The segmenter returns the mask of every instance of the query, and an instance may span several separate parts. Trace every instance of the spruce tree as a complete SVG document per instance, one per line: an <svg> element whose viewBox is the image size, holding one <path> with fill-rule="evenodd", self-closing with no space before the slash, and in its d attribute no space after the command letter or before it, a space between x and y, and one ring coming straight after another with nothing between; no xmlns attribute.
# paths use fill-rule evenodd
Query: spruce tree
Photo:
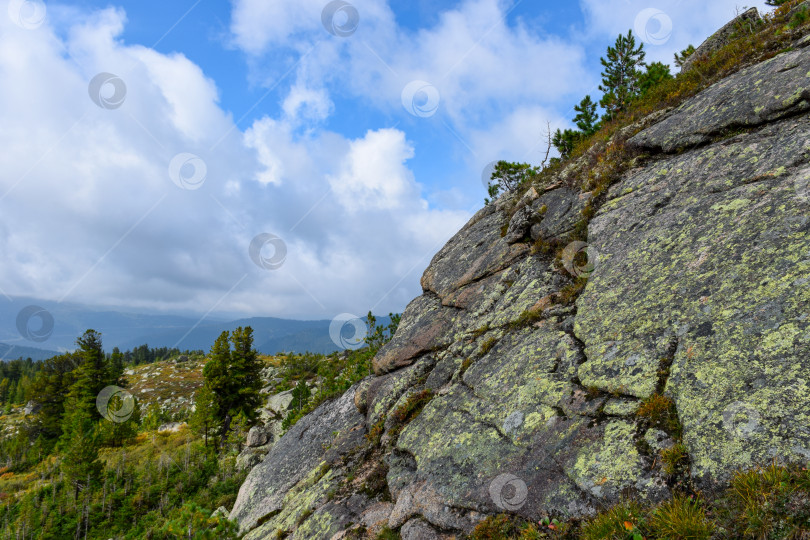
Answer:
<svg viewBox="0 0 810 540"><path fill-rule="evenodd" d="M124 364L124 356L118 347L114 347L109 360L108 378L111 383L121 386L126 386L124 378L123 380Z"/></svg>
<svg viewBox="0 0 810 540"><path fill-rule="evenodd" d="M231 356L231 372L233 376L232 382L234 386L234 402L231 407L231 416L243 414L250 422L255 422L257 415L257 410L261 404L260 390L262 385L261 372L263 366L258 357L257 351L253 348L253 330L249 326L244 328L240 327L233 331L231 338L233 349Z"/></svg>
<svg viewBox="0 0 810 540"><path fill-rule="evenodd" d="M59 438L62 432L61 426L65 410L65 402L67 393L75 381L77 367L81 362L81 356L80 352L62 354L44 361L40 370L36 375L31 386L31 398L41 406L35 417L35 424L38 431L44 435L46 439L53 440Z"/></svg>
<svg viewBox="0 0 810 540"><path fill-rule="evenodd" d="M62 456L62 470L67 480L74 488L74 497L78 496L79 491L86 488L98 478L101 468L97 455L100 444L97 424L100 417L95 402L98 394L108 383L108 370L102 348L101 334L89 329L77 342L81 363L76 371L76 378L68 393L65 408L66 413L62 425L62 434L59 445Z"/></svg>
<svg viewBox="0 0 810 540"><path fill-rule="evenodd" d="M606 110L606 117L610 119L625 108L630 101L638 95L639 89L640 68L644 67L644 59L646 55L643 49L643 43L637 46L632 30L629 30L627 36L619 35L614 45L608 47L607 58L601 58L601 62L604 68L602 75L602 84L599 88L604 94L600 102L601 106Z"/></svg>
<svg viewBox="0 0 810 540"><path fill-rule="evenodd" d="M204 437L204 443L207 448L209 436L213 437L216 433L216 428L219 424L219 412L216 397L207 384L204 384L196 394L195 399L195 409L190 420L190 427L197 433Z"/></svg>
<svg viewBox="0 0 810 540"><path fill-rule="evenodd" d="M220 444L224 443L230 428L231 421L237 415L242 414L252 422L257 418L257 409L261 403L261 371L262 365L253 346L252 327L238 327L231 336L226 330L219 336L212 347L209 360L203 370L206 385L215 397L214 401L220 420ZM234 350L230 351L232 343Z"/></svg>

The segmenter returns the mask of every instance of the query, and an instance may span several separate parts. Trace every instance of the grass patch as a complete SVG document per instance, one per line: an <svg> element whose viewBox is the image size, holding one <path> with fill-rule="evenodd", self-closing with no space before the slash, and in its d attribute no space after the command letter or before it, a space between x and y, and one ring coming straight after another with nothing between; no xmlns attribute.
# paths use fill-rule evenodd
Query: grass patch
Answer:
<svg viewBox="0 0 810 540"><path fill-rule="evenodd" d="M584 540L619 539L632 538L643 528L645 513L641 505L633 501L624 501L597 516L582 527L581 536Z"/></svg>
<svg viewBox="0 0 810 540"><path fill-rule="evenodd" d="M650 519L649 526L655 537L676 540L707 540L717 526L708 519L700 501L690 497L679 495L662 504L654 510Z"/></svg>
<svg viewBox="0 0 810 540"><path fill-rule="evenodd" d="M683 471L688 465L688 459L687 450L684 444L679 442L671 447L662 451L661 454L664 472L671 477Z"/></svg>
<svg viewBox="0 0 810 540"><path fill-rule="evenodd" d="M480 349L480 353L482 356L487 354L497 343L498 340L494 337L490 337L481 344Z"/></svg>
<svg viewBox="0 0 810 540"><path fill-rule="evenodd" d="M376 537L376 540L401 540L401 536L399 532L387 526L380 531Z"/></svg>
<svg viewBox="0 0 810 540"><path fill-rule="evenodd" d="M389 431L392 441L396 441L404 428L415 418L419 415L424 408L434 397L434 393L430 389L426 389L419 392L412 394L406 399L405 403L396 409L391 415L393 424Z"/></svg>
<svg viewBox="0 0 810 540"><path fill-rule="evenodd" d="M682 435L682 429L674 402L669 397L659 394L653 394L642 402L636 413L638 417L647 421L650 427L660 429L677 440L681 441Z"/></svg>

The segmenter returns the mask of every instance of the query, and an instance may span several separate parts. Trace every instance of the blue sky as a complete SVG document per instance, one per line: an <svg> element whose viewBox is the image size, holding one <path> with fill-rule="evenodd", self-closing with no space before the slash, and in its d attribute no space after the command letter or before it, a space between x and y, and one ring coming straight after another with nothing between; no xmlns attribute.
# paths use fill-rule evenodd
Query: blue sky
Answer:
<svg viewBox="0 0 810 540"><path fill-rule="evenodd" d="M573 106L588 92L598 99L599 58L618 33L634 27L645 42L649 61L671 62L673 53L692 43L696 45L744 6L727 0L584 0L568 2L486 0L393 2L361 0L336 4L320 0L54 2L10 0L0 15L0 138L5 148L0 161L0 294L141 310L330 319L340 313L401 311L420 291L419 278L435 252L479 209L486 193L480 175L488 163L500 159L540 162L547 121L553 129L569 127ZM359 23L339 37L324 26L324 10L332 9L338 28L355 14ZM764 2L748 3L765 11Z"/></svg>

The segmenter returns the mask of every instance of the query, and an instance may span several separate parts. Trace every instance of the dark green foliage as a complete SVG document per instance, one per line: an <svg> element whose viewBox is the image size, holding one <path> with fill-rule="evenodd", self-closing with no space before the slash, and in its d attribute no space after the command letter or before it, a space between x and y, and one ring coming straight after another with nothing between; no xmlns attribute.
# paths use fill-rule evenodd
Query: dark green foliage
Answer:
<svg viewBox="0 0 810 540"><path fill-rule="evenodd" d="M75 381L71 386L65 402L65 414L62 424L62 433L58 447L62 455L62 470L67 480L73 486L76 496L82 489L88 489L97 481L101 468L96 456L102 443L97 425L101 415L96 409L96 399L101 390L109 384L110 371L102 347L101 335L91 329L78 339L80 365L75 371Z"/></svg>
<svg viewBox="0 0 810 540"><path fill-rule="evenodd" d="M577 113L573 120L582 134L587 137L596 132L599 128L599 116L596 110L597 104L591 100L590 95L587 95L574 109Z"/></svg>
<svg viewBox="0 0 810 540"><path fill-rule="evenodd" d="M552 143L559 153L562 159L567 159L582 137L581 132L570 129L566 129L563 131L558 129L553 136Z"/></svg>
<svg viewBox="0 0 810 540"><path fill-rule="evenodd" d="M574 109L577 113L573 120L578 130L567 129L563 131L558 129L552 137L552 144L558 151L563 159L568 158L573 150L580 141L596 132L599 128L599 116L596 110L597 104L591 100L590 95L587 95Z"/></svg>
<svg viewBox="0 0 810 540"><path fill-rule="evenodd" d="M220 506L231 506L244 476L233 471L232 459L220 462L202 439L192 439L190 432L136 436L139 426L155 428L170 418L158 407L151 407L141 420L137 401L131 416L125 422L113 422L102 417L96 407L96 398L103 387L124 382L122 377L125 354L115 349L111 355L104 355L100 333L89 330L77 340L78 351L37 363L14 362L11 369L0 364L5 380L18 382L31 375L25 392L42 407L38 413L28 417L14 436L0 438L0 453L7 465L0 479L0 537L75 538L175 538L182 534L196 538L236 538L235 525L221 518L210 518L212 510ZM248 372L252 361L249 332L242 331L234 339L236 366ZM233 426L243 438L248 418L237 405ZM114 395L106 406L114 411L124 403L120 396ZM242 403L251 403L241 392Z"/></svg>
<svg viewBox="0 0 810 540"><path fill-rule="evenodd" d="M643 43L636 46L636 41L631 29L626 36L620 34L613 46L609 46L607 52L607 58L601 58L601 62L604 68L602 75L602 84L599 88L604 94L599 104L605 109L607 118L612 118L626 107L640 92L640 80L646 54L643 49Z"/></svg>
<svg viewBox="0 0 810 540"><path fill-rule="evenodd" d="M234 417L241 414L250 422L255 421L261 400L259 392L261 388L261 373L262 365L253 346L252 327L239 327L230 334L226 330L218 337L211 349L209 361L204 366L203 373L205 380L204 385L214 397L214 405L208 407L208 413L215 411L220 420L219 431L222 445L230 430L230 425Z"/></svg>
<svg viewBox="0 0 810 540"><path fill-rule="evenodd" d="M669 66L659 62L653 62L647 66L646 71L640 76L639 83L639 93L643 96L653 88L665 81L673 78Z"/></svg>
<svg viewBox="0 0 810 540"><path fill-rule="evenodd" d="M694 46L690 44L687 48L683 50L679 53L674 53L674 62L677 67L682 68L687 58L691 56L696 50Z"/></svg>
<svg viewBox="0 0 810 540"><path fill-rule="evenodd" d="M204 384L200 390L195 394L195 410L190 419L190 426L198 435L202 436L206 447L209 445L209 437L216 436L220 417L216 397L208 385Z"/></svg>
<svg viewBox="0 0 810 540"><path fill-rule="evenodd" d="M529 181L539 172L540 168L524 163L517 163L507 162L502 160L497 163L489 181L488 192L490 198L494 199L500 194L514 191L521 185ZM485 201L489 203L490 199Z"/></svg>

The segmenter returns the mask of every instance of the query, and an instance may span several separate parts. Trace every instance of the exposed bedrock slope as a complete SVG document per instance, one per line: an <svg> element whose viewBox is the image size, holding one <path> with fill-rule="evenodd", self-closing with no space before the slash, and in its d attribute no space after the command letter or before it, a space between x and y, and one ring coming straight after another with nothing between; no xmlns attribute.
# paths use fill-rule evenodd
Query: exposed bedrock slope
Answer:
<svg viewBox="0 0 810 540"><path fill-rule="evenodd" d="M614 184L588 228L588 244L599 253L598 263L574 306L559 302L559 293L574 280L548 255L530 250L533 238L564 243L590 197L565 187L535 187L484 208L436 255L421 279L425 294L408 305L396 336L374 358L375 373L335 402L325 404L298 423L248 476L231 515L252 538L265 538L280 530L295 538L343 538L351 528L401 527L403 538L437 538L470 530L486 515L507 511L532 518L542 515L587 516L629 494L654 501L669 496L673 480L663 472L658 451L674 444L670 435L637 418L639 404L655 392L673 399L689 458L688 480L702 488L724 482L734 470L773 460L808 462L810 450L810 133L806 96L810 86L810 49L798 49L749 68L709 88L674 111L656 114L653 123L629 141L648 155ZM423 408L407 425L398 424L395 415L418 401ZM747 128L731 136L728 129Z"/></svg>

